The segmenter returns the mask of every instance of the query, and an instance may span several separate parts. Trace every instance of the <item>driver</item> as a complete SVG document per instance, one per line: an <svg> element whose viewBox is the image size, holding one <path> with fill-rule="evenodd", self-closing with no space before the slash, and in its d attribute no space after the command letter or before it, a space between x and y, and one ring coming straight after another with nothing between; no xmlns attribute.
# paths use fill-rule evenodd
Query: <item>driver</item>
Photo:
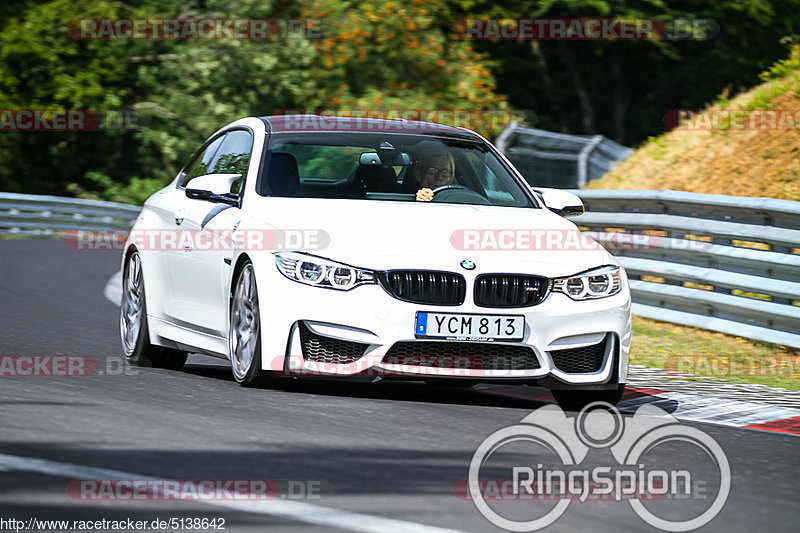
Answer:
<svg viewBox="0 0 800 533"><path fill-rule="evenodd" d="M413 189L418 189L416 193L416 200L429 202L434 198L433 190L439 187L453 183L455 168L454 158L450 152L444 149L437 148L422 153L414 164L410 178Z"/></svg>

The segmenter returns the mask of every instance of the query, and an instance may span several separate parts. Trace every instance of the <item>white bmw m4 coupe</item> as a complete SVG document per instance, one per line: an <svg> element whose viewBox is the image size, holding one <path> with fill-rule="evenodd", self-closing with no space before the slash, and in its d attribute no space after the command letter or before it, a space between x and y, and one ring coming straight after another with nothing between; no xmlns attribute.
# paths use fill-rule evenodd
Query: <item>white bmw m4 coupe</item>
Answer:
<svg viewBox="0 0 800 533"><path fill-rule="evenodd" d="M424 380L432 384L469 386L482 381L548 387L562 407L575 410L593 401L619 402L625 387L631 341L630 295L626 273L617 260L566 219L583 213L581 199L565 191L531 187L506 158L483 137L466 129L412 121L300 115L240 119L220 129L194 154L172 182L147 200L129 235L122 258L123 288L120 323L123 352L131 364L180 369L191 352L229 359L235 381L248 387L265 381L313 376Z"/></svg>

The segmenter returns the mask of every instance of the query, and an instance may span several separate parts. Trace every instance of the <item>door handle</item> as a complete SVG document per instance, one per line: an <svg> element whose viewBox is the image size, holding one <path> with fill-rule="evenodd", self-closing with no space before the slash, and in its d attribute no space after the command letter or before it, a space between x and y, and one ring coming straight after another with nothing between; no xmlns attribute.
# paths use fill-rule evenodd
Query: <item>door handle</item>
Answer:
<svg viewBox="0 0 800 533"><path fill-rule="evenodd" d="M183 208L179 208L174 211L174 213L175 221L176 225L181 225L183 222L185 218L185 211Z"/></svg>

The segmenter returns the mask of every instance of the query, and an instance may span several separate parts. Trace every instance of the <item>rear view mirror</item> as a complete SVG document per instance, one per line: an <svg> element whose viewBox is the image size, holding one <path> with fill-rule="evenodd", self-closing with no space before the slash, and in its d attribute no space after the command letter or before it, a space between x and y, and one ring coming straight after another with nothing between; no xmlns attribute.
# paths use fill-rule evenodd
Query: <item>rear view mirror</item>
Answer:
<svg viewBox="0 0 800 533"><path fill-rule="evenodd" d="M359 160L359 165L375 165L398 166L407 166L411 164L411 159L409 154L403 152L387 153L366 152L361 154Z"/></svg>
<svg viewBox="0 0 800 533"><path fill-rule="evenodd" d="M377 153L372 152L370 153L363 153L360 155L359 162L360 165L378 165L382 164L379 157Z"/></svg>

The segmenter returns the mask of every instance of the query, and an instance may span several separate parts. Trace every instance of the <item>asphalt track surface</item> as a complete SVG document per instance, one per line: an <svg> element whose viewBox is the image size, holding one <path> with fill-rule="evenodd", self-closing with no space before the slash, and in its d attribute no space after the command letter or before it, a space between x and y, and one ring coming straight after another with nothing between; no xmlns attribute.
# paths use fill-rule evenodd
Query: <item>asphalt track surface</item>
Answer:
<svg viewBox="0 0 800 533"><path fill-rule="evenodd" d="M147 520L186 517L225 518L225 531L434 531L436 527L466 531L502 531L486 520L471 501L455 496L454 487L467 477L471 457L485 436L516 422L547 403L529 396L548 396L541 388L505 387L507 394L431 387L419 382L360 383L307 380L276 388L244 389L234 383L227 368L194 356L181 372L137 367L121 372L116 308L103 295L104 284L118 268L119 252L72 251L60 240L0 240L0 355L81 355L97 359L99 372L87 377L0 377L0 519ZM796 531L800 515L800 436L688 422L683 425L700 429L721 445L731 466L731 493L722 511L702 531ZM139 479L269 479L280 485L280 496L262 505L224 502L85 500L68 495L67 486L75 479L103 479L115 476ZM655 531L624 502L574 502L547 531ZM684 465L714 488L714 470L701 456L684 453ZM672 465L682 450L666 445L649 453L652 464ZM317 497L296 500L288 495L289 485L298 486L319 487ZM611 457L595 449L583 465L609 466ZM515 459L508 455L490 466L500 472ZM688 500L685 511L707 504ZM527 456L527 465L543 460Z"/></svg>

